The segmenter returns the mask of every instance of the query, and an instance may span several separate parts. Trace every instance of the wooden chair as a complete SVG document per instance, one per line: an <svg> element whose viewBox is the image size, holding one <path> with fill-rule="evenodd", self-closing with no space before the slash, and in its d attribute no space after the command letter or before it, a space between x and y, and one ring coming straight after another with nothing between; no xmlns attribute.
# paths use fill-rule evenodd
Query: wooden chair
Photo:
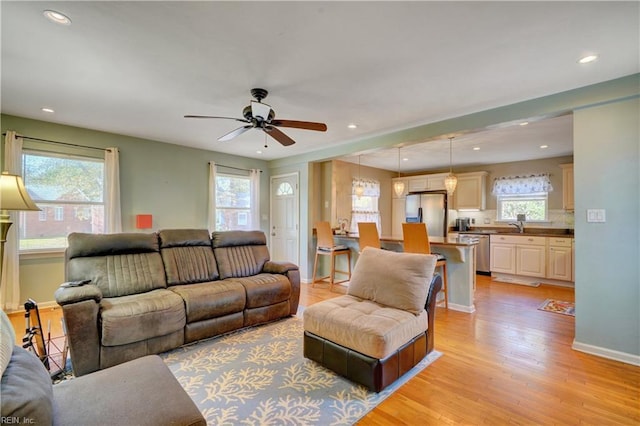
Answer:
<svg viewBox="0 0 640 426"><path fill-rule="evenodd" d="M368 246L376 248L381 248L380 240L377 228L377 224L374 222L358 222L359 242L359 250L361 253L363 249Z"/></svg>
<svg viewBox="0 0 640 426"><path fill-rule="evenodd" d="M448 297L447 274L446 258L440 254L431 252L427 227L425 223L402 223L404 252L410 253L433 254L437 256L437 260L436 267L442 267L443 283L443 287L442 287L444 294L445 308L448 309Z"/></svg>
<svg viewBox="0 0 640 426"><path fill-rule="evenodd" d="M330 292L334 284L339 284L351 280L351 252L349 248L345 246L336 246L334 240L333 234L329 222L317 222L315 227L317 236L317 244L313 270L312 287L319 282L326 282L329 278ZM319 256L330 256L330 268L329 275L321 278L316 278ZM347 258L348 271L337 270L335 267L335 257L346 254ZM335 273L347 275L347 279L339 281L335 281Z"/></svg>

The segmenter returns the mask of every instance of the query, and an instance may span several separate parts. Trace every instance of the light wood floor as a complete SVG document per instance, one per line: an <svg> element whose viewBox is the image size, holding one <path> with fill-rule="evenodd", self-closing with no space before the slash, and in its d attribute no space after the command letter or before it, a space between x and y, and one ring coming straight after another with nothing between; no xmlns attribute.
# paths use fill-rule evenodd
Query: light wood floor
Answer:
<svg viewBox="0 0 640 426"><path fill-rule="evenodd" d="M537 288L494 282L484 276L478 276L474 315L437 308L436 317L435 347L443 355L392 395L360 421L359 425L472 424L493 424L548 425L553 424L640 425L640 368L571 350L574 334L574 318L536 309L547 297L574 302L573 290L544 284ZM307 305L336 295L326 289L304 285L300 304Z"/></svg>
<svg viewBox="0 0 640 426"><path fill-rule="evenodd" d="M551 424L640 425L640 368L571 350L574 333L574 318L536 309L546 298L574 301L573 289L542 285L537 288L493 282L488 277L478 276L474 315L437 308L435 346L443 355L397 391L360 421L359 425L474 424L492 424L546 425ZM330 292L325 288L302 284L300 304L306 306L339 295L340 289ZM42 324L52 323L52 336L56 332L61 310L41 310ZM24 330L24 315L12 314L11 318L17 332Z"/></svg>

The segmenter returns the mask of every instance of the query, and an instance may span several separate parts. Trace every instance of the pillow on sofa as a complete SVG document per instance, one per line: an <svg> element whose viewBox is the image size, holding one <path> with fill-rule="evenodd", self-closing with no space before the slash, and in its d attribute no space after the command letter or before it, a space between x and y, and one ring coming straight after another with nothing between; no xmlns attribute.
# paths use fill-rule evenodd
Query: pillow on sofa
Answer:
<svg viewBox="0 0 640 426"><path fill-rule="evenodd" d="M362 252L355 266L347 292L350 295L375 302L384 305L418 314L424 309L430 284L433 277L437 258L433 255L401 253L367 247Z"/></svg>
<svg viewBox="0 0 640 426"><path fill-rule="evenodd" d="M12 353L16 338L13 327L8 317L4 311L0 310L0 376L3 374L11 358Z"/></svg>
<svg viewBox="0 0 640 426"><path fill-rule="evenodd" d="M31 423L41 425L53 424L53 390L49 373L35 354L15 345L11 360L0 381L1 405L1 418L17 418L24 422L26 418Z"/></svg>

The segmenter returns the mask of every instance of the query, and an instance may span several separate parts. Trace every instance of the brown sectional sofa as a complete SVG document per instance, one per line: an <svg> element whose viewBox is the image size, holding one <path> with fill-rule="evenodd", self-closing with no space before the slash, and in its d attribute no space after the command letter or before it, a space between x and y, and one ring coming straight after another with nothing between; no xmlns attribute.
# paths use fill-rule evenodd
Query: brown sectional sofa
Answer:
<svg viewBox="0 0 640 426"><path fill-rule="evenodd" d="M163 352L185 344L245 327L267 322L295 314L298 308L300 279L298 267L292 263L270 261L264 233L257 231L214 232L210 237L207 230L193 229L171 229L148 234L128 233L103 235L76 233L69 234L65 261L67 281L92 280L89 284L77 287L60 287L55 294L56 300L63 310L74 374L78 376L147 355Z"/></svg>

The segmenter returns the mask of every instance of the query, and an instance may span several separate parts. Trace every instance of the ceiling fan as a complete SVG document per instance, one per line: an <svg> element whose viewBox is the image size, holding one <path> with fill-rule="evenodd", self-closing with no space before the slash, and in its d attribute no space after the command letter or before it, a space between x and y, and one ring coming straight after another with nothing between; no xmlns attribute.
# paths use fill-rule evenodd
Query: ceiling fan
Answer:
<svg viewBox="0 0 640 426"><path fill-rule="evenodd" d="M280 127L285 127L318 131L327 131L327 126L323 123L279 119L275 119L275 113L271 106L261 102L268 94L267 90L259 88L251 89L251 94L256 100L252 100L250 105L245 107L242 114L244 118L221 117L217 116L185 115L184 118L201 118L228 119L242 122L247 124L232 131L217 139L223 142L228 141L242 134L251 129L256 128L262 130L281 144L288 147L296 142L277 128Z"/></svg>

